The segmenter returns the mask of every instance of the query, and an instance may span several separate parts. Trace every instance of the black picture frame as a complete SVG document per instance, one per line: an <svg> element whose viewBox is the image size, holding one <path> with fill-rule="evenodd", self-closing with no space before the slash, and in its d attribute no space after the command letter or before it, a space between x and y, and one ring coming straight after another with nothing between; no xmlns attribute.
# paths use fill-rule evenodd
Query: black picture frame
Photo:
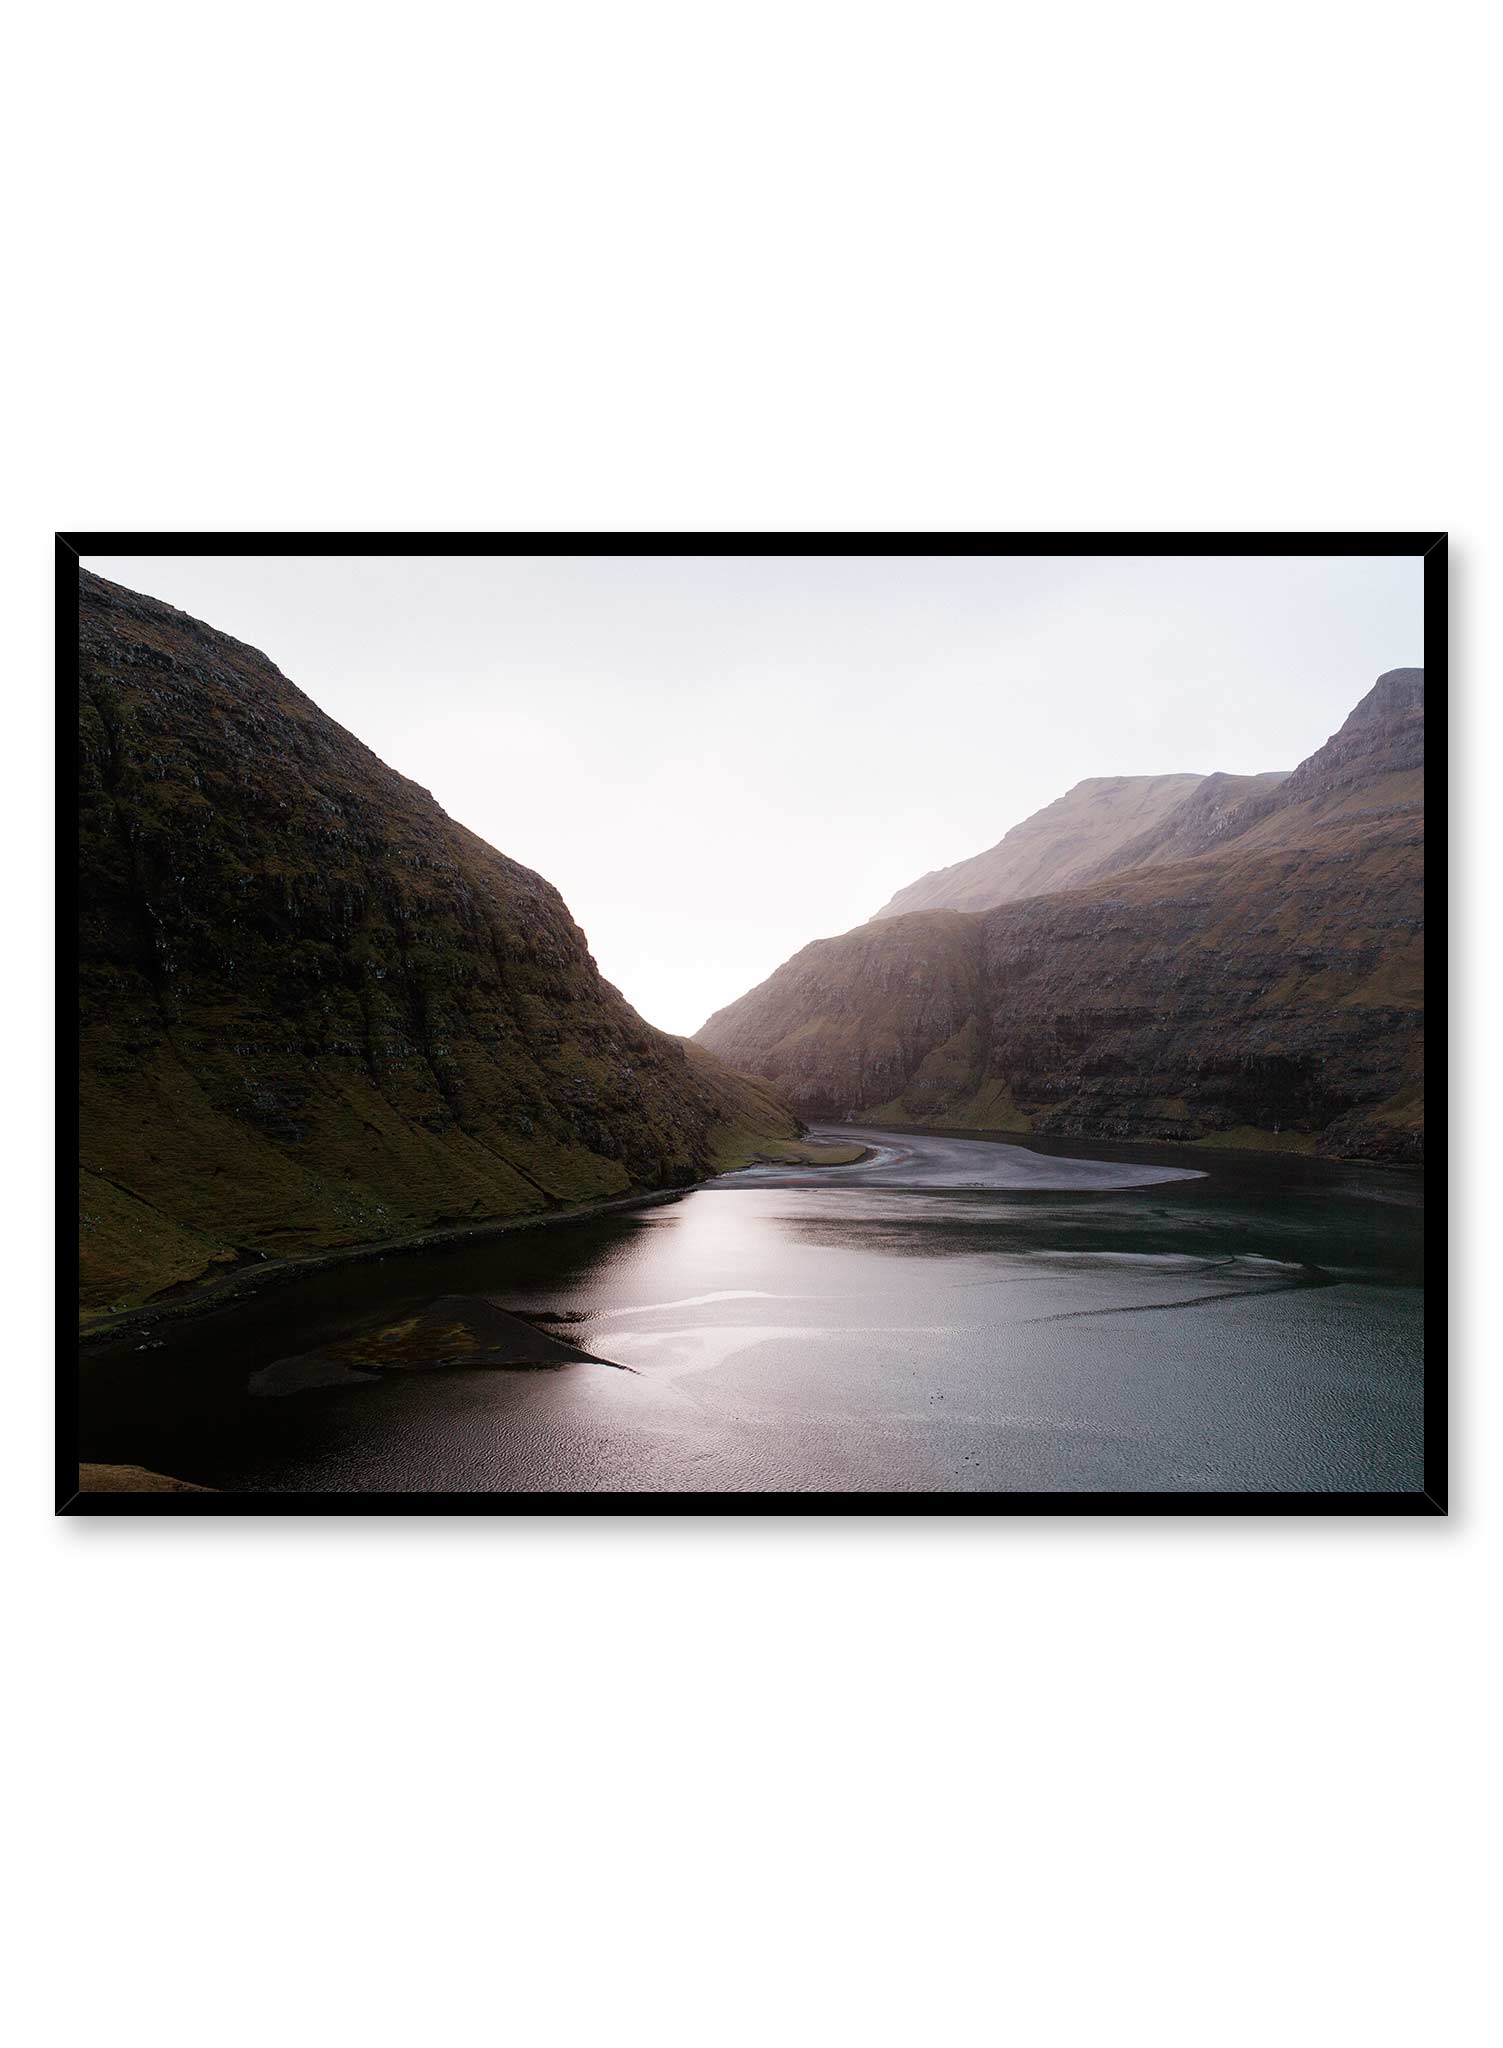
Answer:
<svg viewBox="0 0 1503 2048"><path fill-rule="evenodd" d="M78 1487L79 1388L75 1359L65 1359L61 1333L76 1317L77 1267L60 1249L76 1237L76 1220L59 1195L56 1513L69 1516L376 1515L875 1515L1218 1516L1445 1515L1449 1512L1448 1439L1446 956L1444 937L1438 968L1430 976L1441 1011L1437 1045L1440 1112L1426 1168L1436 1170L1439 1231L1427 1231L1425 1267L1424 1485L1417 1492L883 1492L549 1493L82 1493ZM1414 556L1423 561L1424 663L1428 677L1439 677L1439 742L1427 744L1426 809L1438 793L1442 826L1427 857L1447 901L1447 535L1442 532L1384 533L953 533L522 532L514 533L142 533L70 531L56 535L59 940L58 991L59 1073L70 1070L63 1037L70 1006L64 930L76 857L77 791L64 785L79 661L77 625L80 558L85 555L278 556L740 555L1253 556ZM68 1103L58 1101L59 1152L70 1134L78 1151L77 1088Z"/></svg>

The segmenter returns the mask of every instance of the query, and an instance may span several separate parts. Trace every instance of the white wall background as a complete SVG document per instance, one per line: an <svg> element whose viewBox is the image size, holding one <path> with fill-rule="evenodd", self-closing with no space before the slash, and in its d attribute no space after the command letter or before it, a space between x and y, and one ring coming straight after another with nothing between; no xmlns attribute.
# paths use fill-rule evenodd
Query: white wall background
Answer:
<svg viewBox="0 0 1503 2048"><path fill-rule="evenodd" d="M1483 870L1497 851L1497 445L1484 151L1494 126L1479 9L1277 2L1262 9L828 5L351 9L306 4L219 16L172 4L30 16L18 27L10 189L27 201L12 253L7 858L11 931L7 1578L7 1992L18 2040L74 2044L694 2043L1387 2044L1482 2040L1493 2023L1497 1776L1497 1320L1485 1297L1500 1220L1483 1150L1499 1106L1480 1021L1503 1013ZM1328 1522L57 1522L51 1519L45 1177L52 528L1123 528L1451 527L1456 866L1455 1511L1447 1522Z"/></svg>

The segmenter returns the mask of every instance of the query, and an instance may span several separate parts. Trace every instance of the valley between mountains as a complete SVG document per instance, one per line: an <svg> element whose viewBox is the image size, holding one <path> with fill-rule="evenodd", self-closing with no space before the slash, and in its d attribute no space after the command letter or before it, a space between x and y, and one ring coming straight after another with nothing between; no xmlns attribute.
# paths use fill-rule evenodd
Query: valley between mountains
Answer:
<svg viewBox="0 0 1503 2048"><path fill-rule="evenodd" d="M809 1163L803 1120L1298 1151L1393 1164L1423 1160L1423 672L1383 675L1331 740L1292 771L1092 779L1015 827L990 851L912 884L855 931L815 941L685 1041L651 1027L598 972L584 937L551 884L485 843L318 709L264 655L164 604L84 572L80 581L80 1305L86 1321L195 1293L245 1269L553 1218L690 1186L754 1160Z"/></svg>

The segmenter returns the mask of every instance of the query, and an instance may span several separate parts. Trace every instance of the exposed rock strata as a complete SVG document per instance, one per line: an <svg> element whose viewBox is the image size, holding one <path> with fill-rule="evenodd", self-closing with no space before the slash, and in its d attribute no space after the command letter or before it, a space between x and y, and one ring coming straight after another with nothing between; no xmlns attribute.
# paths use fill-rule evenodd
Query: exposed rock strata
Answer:
<svg viewBox="0 0 1503 2048"><path fill-rule="evenodd" d="M1207 776L1156 824L1089 866L1075 879L1082 884L1139 866L1159 865L1212 851L1243 828L1250 799L1267 795L1288 779L1286 770L1260 775L1232 775L1218 772Z"/></svg>

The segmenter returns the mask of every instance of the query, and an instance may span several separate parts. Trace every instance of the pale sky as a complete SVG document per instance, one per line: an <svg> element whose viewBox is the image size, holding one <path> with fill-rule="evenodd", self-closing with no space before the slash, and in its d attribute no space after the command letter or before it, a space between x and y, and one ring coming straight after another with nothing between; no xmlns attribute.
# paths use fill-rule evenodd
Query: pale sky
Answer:
<svg viewBox="0 0 1503 2048"><path fill-rule="evenodd" d="M1331 734L1383 670L1423 663L1421 563L1415 558L1174 559L835 557L210 558L86 556L96 573L165 600L262 651L315 702L468 827L560 889L604 973L653 1024L686 1035L809 941L862 923L901 885L992 845L1011 826L1089 775L1289 769Z"/></svg>

